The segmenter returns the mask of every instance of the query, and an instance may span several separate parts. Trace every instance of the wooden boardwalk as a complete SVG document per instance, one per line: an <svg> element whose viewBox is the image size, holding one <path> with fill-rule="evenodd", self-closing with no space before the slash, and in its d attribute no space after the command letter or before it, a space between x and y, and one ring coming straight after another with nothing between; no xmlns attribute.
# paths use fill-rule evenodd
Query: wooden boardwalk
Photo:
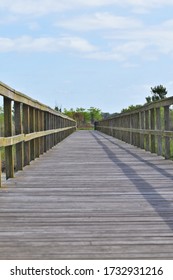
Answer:
<svg viewBox="0 0 173 280"><path fill-rule="evenodd" d="M173 162L122 142L114 138L95 131L77 131L55 147L25 168L23 172L18 172L15 179L9 179L5 185L0 189L0 259L173 259Z"/></svg>

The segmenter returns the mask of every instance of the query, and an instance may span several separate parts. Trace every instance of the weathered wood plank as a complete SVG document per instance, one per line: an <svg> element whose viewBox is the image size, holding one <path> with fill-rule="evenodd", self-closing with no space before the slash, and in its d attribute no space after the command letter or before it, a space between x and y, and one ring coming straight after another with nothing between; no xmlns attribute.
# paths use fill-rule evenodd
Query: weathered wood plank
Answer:
<svg viewBox="0 0 173 280"><path fill-rule="evenodd" d="M16 135L20 135L23 134L23 129L22 116L22 112L21 103L17 102L14 102L14 117L15 129L15 133ZM24 163L24 151L23 142L21 142L16 144L16 167L15 165L16 171L21 170L23 169Z"/></svg>
<svg viewBox="0 0 173 280"><path fill-rule="evenodd" d="M11 100L5 97L4 100L4 133L5 137L9 137L12 136L12 115ZM6 179L15 177L14 176L14 157L13 155L14 151L12 146L7 146L9 147L5 147L5 152L6 170Z"/></svg>
<svg viewBox="0 0 173 280"><path fill-rule="evenodd" d="M162 127L161 126L161 115L160 108L156 108L156 129L160 131L161 131ZM160 157L162 154L162 137L163 136L159 135L157 137L157 153Z"/></svg>
<svg viewBox="0 0 173 280"><path fill-rule="evenodd" d="M169 106L165 106L164 109L164 129L169 131L170 116L169 115ZM165 138L165 158L168 159L170 158L170 139L167 135Z"/></svg>
<svg viewBox="0 0 173 280"><path fill-rule="evenodd" d="M27 105L23 104L23 130L24 134L29 134L30 132L30 107ZM29 165L30 163L31 158L29 157L31 156L30 141L24 143L24 166Z"/></svg>
<svg viewBox="0 0 173 280"><path fill-rule="evenodd" d="M173 221L172 210L173 192L172 188L173 176L173 162L140 149L109 136L100 133L96 131L78 131L60 143L48 152L25 167L23 171L16 174L16 178L8 180L0 191L0 246L0 258L11 259L139 259L173 259Z"/></svg>
<svg viewBox="0 0 173 280"><path fill-rule="evenodd" d="M15 145L23 141L26 142L33 140L37 138L43 137L51 134L55 134L60 132L67 131L73 129L75 129L75 126L70 126L72 127L67 127L59 129L44 131L35 132L26 134L22 134L9 137L0 137L0 147L6 147L11 145Z"/></svg>
<svg viewBox="0 0 173 280"><path fill-rule="evenodd" d="M155 130L155 110L154 108L150 110L150 124L151 130ZM154 153L155 153L156 149L155 135L152 135L151 133L151 152Z"/></svg>
<svg viewBox="0 0 173 280"><path fill-rule="evenodd" d="M36 109L32 107L30 107L29 118L30 116L30 133L33 133L34 134L36 130L36 117L35 115ZM30 160L34 160L36 156L35 157L36 152L36 148L35 139L32 139L30 143Z"/></svg>

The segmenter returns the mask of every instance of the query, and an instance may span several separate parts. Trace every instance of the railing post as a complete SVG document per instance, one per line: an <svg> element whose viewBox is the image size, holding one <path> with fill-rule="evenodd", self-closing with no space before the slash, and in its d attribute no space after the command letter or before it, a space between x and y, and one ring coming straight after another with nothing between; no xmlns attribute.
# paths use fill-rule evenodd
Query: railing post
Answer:
<svg viewBox="0 0 173 280"><path fill-rule="evenodd" d="M136 129L139 129L140 127L140 118L139 113L134 114L136 115ZM136 134L136 146L139 147L140 147L140 135L138 131Z"/></svg>
<svg viewBox="0 0 173 280"><path fill-rule="evenodd" d="M12 115L11 100L8 98L4 97L4 130L4 135L5 137L9 137L12 136ZM14 152L12 144L11 146L9 146L5 147L5 151L6 167L6 179L15 177L14 176Z"/></svg>
<svg viewBox="0 0 173 280"><path fill-rule="evenodd" d="M126 131L125 134L125 139L126 143L129 143L129 132ZM124 127L129 128L129 119L126 115L125 120L126 120L125 123L126 126Z"/></svg>
<svg viewBox="0 0 173 280"><path fill-rule="evenodd" d="M59 116L56 116L56 129L60 128L59 127ZM59 140L59 133L56 133L56 144L58 144Z"/></svg>
<svg viewBox="0 0 173 280"><path fill-rule="evenodd" d="M51 130L51 113L48 113L48 130ZM52 138L51 135L48 136L49 140L49 147L48 145L49 148L47 149L51 149L52 148L51 141Z"/></svg>
<svg viewBox="0 0 173 280"><path fill-rule="evenodd" d="M160 107L158 108L156 108L156 129L159 131L161 131L161 118L160 111ZM157 153L158 155L162 155L162 137L163 136L159 135L157 137Z"/></svg>
<svg viewBox="0 0 173 280"><path fill-rule="evenodd" d="M50 113L46 112L44 114L44 128L45 132L47 130L49 130L49 114ZM49 136L45 136L44 139L45 139L44 142L45 140L44 147L44 152L48 152L47 151L49 148Z"/></svg>
<svg viewBox="0 0 173 280"><path fill-rule="evenodd" d="M50 117L50 129L54 129L53 116L53 114L51 114ZM50 137L51 145L51 149L54 145L54 134L51 134Z"/></svg>
<svg viewBox="0 0 173 280"><path fill-rule="evenodd" d="M56 120L57 116L55 114L53 117L54 127L55 130L56 128ZM57 143L56 138L57 133L54 133L54 147Z"/></svg>
<svg viewBox="0 0 173 280"><path fill-rule="evenodd" d="M65 126L65 121L62 117L62 128L66 127ZM62 140L64 140L65 136L65 131L63 131L62 134Z"/></svg>
<svg viewBox="0 0 173 280"><path fill-rule="evenodd" d="M14 102L14 112L15 130L15 135L23 134L22 114L22 104L18 102ZM24 146L23 142L19 142L21 143L16 144L16 165L15 167L16 171L21 170L23 169L24 163Z"/></svg>
<svg viewBox="0 0 173 280"><path fill-rule="evenodd" d="M140 130L141 130L140 137L140 148L143 149L144 149L144 136L143 131L145 123L143 122L145 122L144 119L145 121L144 111L143 111L139 113L140 115L139 116Z"/></svg>
<svg viewBox="0 0 173 280"><path fill-rule="evenodd" d="M30 110L28 105L23 104L23 128L24 134L29 134L30 132ZM30 141L28 141L24 143L24 166L29 165L30 163Z"/></svg>
<svg viewBox="0 0 173 280"><path fill-rule="evenodd" d="M132 130L134 127L135 129L135 121L134 114L132 114L131 119ZM135 132L132 132L132 145L136 146L134 145L136 145L136 142L135 139L136 141L135 136Z"/></svg>
<svg viewBox="0 0 173 280"><path fill-rule="evenodd" d="M24 166L29 165L31 160L33 160L41 154L42 154L55 145L62 139L66 137L76 129L74 128L69 128L77 122L62 114L58 114L56 111L45 105L13 89L4 84L0 83L0 94L4 99L4 135L1 135L1 144L0 148L5 148L5 159L6 179L14 177L14 169L18 170L22 170ZM66 127L67 129L63 131L56 132L57 127L62 128ZM12 106L14 102L14 116L12 113ZM0 165L0 178L2 171ZM13 155L16 150L16 156ZM1 184L1 177L0 179L0 186ZM1 155L1 149L0 151L0 157Z"/></svg>
<svg viewBox="0 0 173 280"><path fill-rule="evenodd" d="M62 130L59 134L60 143L62 140ZM62 128L62 119L61 116L59 122L60 120L60 128Z"/></svg>
<svg viewBox="0 0 173 280"><path fill-rule="evenodd" d="M59 115L58 119L58 123L57 128L61 128L61 117ZM59 132L57 138L58 136L58 144L61 140L61 132Z"/></svg>
<svg viewBox="0 0 173 280"><path fill-rule="evenodd" d="M40 131L40 116L39 111L37 108L35 111L35 131L38 132ZM40 138L36 138L35 141L35 158L38 158L40 155Z"/></svg>
<svg viewBox="0 0 173 280"><path fill-rule="evenodd" d="M41 123L40 130L43 131L44 131L44 112L42 111L40 111L40 119L41 117L40 125ZM40 140L40 154L43 154L44 152L44 137L41 137Z"/></svg>
<svg viewBox="0 0 173 280"><path fill-rule="evenodd" d="M169 121L170 123L169 114L169 106L165 106L164 109L164 129L167 131L169 131L169 126L170 128ZM167 136L165 136L165 159L169 159L170 157L170 138Z"/></svg>
<svg viewBox="0 0 173 280"><path fill-rule="evenodd" d="M130 132L129 139L130 137L129 142L132 146L133 142L133 138L132 125L132 115L131 113L129 118L130 118L129 124Z"/></svg>
<svg viewBox="0 0 173 280"><path fill-rule="evenodd" d="M149 130L149 110L145 111L145 129L148 130ZM145 136L145 150L148 151L150 150L149 135L147 131L147 134Z"/></svg>
<svg viewBox="0 0 173 280"><path fill-rule="evenodd" d="M35 108L31 107L30 108L30 133L34 133L35 131L36 122L35 115ZM33 139L32 141L31 139L30 146L30 160L34 160L35 158L35 148L36 150L35 143L35 139Z"/></svg>
<svg viewBox="0 0 173 280"><path fill-rule="evenodd" d="M150 111L151 115L150 113L150 120L151 126L150 124L151 130L155 130L155 110L153 107ZM151 152L154 153L155 153L156 147L155 139L155 135L152 135L151 133Z"/></svg>

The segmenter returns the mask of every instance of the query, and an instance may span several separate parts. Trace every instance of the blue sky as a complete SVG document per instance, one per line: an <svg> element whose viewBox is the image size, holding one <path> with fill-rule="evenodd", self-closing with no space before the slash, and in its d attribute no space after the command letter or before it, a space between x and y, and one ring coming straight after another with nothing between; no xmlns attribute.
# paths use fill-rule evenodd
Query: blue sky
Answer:
<svg viewBox="0 0 173 280"><path fill-rule="evenodd" d="M51 107L57 106L68 109L79 107L88 108L92 106L99 108L104 112L119 112L130 105L143 104L146 96L150 95L150 88L161 84L167 87L169 97L173 94L173 0L73 0L0 0L0 80L10 86Z"/></svg>

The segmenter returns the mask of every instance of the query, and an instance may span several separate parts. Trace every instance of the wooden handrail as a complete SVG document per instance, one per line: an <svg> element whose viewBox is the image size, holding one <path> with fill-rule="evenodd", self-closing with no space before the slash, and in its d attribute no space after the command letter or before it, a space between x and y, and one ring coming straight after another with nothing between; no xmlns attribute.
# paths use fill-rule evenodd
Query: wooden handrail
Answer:
<svg viewBox="0 0 173 280"><path fill-rule="evenodd" d="M118 114L112 117L100 121L95 124L95 129L109 135L138 147L165 157L165 159L169 159L173 157L173 154L171 154L171 142L173 139L173 123L171 123L173 115L173 112L170 107L173 103L173 97L169 97L164 99L146 104L138 109L129 112Z"/></svg>
<svg viewBox="0 0 173 280"><path fill-rule="evenodd" d="M40 101L35 100L24 94L20 92L13 89L7 85L1 82L0 83L0 95L12 100L32 107L36 109L38 109L42 111L51 113L55 115L62 116L66 119L72 120L72 119L65 115L59 112L54 110L48 106L39 102Z"/></svg>
<svg viewBox="0 0 173 280"><path fill-rule="evenodd" d="M5 147L5 161L6 179L14 177L14 170L21 170L33 160L54 146L59 142L76 130L76 121L61 113L56 111L32 98L11 88L0 81L0 95L3 96L4 102L4 137L0 137L0 148ZM12 111L12 104L14 107L14 114ZM1 166L0 171L1 173Z"/></svg>

